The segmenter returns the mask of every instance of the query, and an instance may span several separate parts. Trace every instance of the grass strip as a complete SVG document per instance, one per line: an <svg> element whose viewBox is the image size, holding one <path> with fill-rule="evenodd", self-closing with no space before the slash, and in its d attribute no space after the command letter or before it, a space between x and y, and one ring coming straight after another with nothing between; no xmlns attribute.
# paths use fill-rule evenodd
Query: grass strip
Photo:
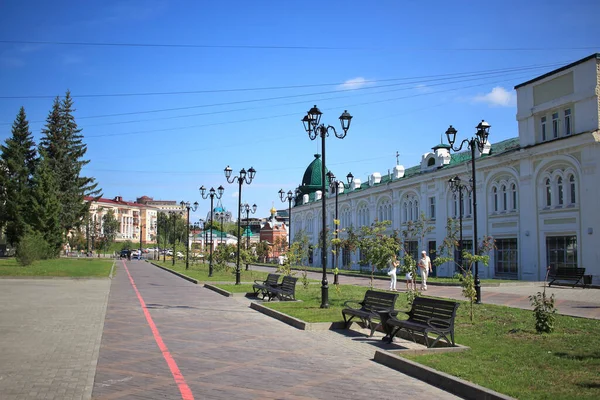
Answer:
<svg viewBox="0 0 600 400"><path fill-rule="evenodd" d="M61 258L36 261L28 266L22 266L17 262L15 258L0 259L0 276L11 277L17 277L21 276L36 277L108 277L114 260L113 259L91 258Z"/></svg>
<svg viewBox="0 0 600 400"><path fill-rule="evenodd" d="M535 333L533 311L486 304L475 305L474 323L469 322L468 303L462 301L457 314L455 333L457 342L470 347L471 351L406 357L420 363L502 393L521 399L600 399L600 320L556 315L555 333L542 335ZM309 285L306 289L299 283L296 289L296 297L302 302L264 302L266 306L307 322L334 322L343 320L341 312L345 300L361 301L367 288L347 285L329 285L329 309L320 309L321 285ZM401 293L395 307L402 310L409 310L405 292ZM232 285L218 284L223 290L233 291Z"/></svg>

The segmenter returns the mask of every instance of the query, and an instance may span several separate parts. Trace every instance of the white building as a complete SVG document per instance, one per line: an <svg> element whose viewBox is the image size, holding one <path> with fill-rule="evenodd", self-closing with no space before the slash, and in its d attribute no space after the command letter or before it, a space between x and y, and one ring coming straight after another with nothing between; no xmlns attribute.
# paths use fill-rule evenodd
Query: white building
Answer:
<svg viewBox="0 0 600 400"><path fill-rule="evenodd" d="M478 236L490 235L495 239L497 249L492 252L489 267L480 267L481 278L502 277L526 280L543 280L547 266L584 267L595 283L600 283L600 211L598 207L600 196L600 54L594 54L581 60L516 86L518 137L486 146L482 153L476 152ZM443 241L448 217L458 217L459 206L455 194L449 189L448 180L457 175L469 182L470 151L452 154L447 145L439 144L423 155L421 164L407 169L398 165L388 174L372 173L365 184L355 178L349 189L339 189L339 216L341 228L369 225L376 220L391 220L391 230L402 231L408 221L416 220L423 211L433 229L420 244L416 239L409 244L410 252L416 252L422 248L431 252ZM317 157L307 169L300 189L302 193L293 210L292 237L302 229L315 245L321 230L321 199L320 182L321 160ZM472 247L473 240L472 198L465 194L463 228L466 248ZM333 227L334 195L328 194L327 217L329 228ZM454 274L454 266L442 265L437 270L437 275L446 276ZM354 268L358 268L359 253L342 255ZM321 262L316 249L313 259L315 266Z"/></svg>

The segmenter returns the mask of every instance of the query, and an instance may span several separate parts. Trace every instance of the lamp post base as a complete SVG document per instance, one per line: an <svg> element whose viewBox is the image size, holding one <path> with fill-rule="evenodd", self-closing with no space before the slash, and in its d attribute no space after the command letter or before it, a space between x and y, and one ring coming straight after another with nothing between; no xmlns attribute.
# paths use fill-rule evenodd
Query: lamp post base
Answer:
<svg viewBox="0 0 600 400"><path fill-rule="evenodd" d="M240 285L241 283L241 272L239 266L236 269L236 285Z"/></svg>
<svg viewBox="0 0 600 400"><path fill-rule="evenodd" d="M328 299L328 282L327 280L323 280L322 283L322 296L321 294L322 300L322 304L321 302L320 308L329 308Z"/></svg>
<svg viewBox="0 0 600 400"><path fill-rule="evenodd" d="M478 274L475 278L475 283L476 299L475 303L477 304L481 304L481 284Z"/></svg>

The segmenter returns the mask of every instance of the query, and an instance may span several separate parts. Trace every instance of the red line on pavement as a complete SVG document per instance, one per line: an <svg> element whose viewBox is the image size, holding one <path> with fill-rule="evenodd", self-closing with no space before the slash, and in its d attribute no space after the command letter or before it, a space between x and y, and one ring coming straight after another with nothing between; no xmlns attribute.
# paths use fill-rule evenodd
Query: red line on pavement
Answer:
<svg viewBox="0 0 600 400"><path fill-rule="evenodd" d="M129 278L131 284L138 298L147 321L151 329L156 342L163 355L169 367L174 379L177 384L183 400L194 400L194 398L191 390L187 384L176 363L163 340L152 318L140 293L137 288L135 283L128 269L124 260L122 261Z"/></svg>

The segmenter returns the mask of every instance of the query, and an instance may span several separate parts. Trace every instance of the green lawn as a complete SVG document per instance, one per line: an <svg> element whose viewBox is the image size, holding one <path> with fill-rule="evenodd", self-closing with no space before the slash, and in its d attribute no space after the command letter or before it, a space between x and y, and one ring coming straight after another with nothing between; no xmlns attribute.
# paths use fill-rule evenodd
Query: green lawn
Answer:
<svg viewBox="0 0 600 400"><path fill-rule="evenodd" d="M71 259L61 258L37 261L26 267L19 265L15 258L2 258L0 261L0 276L30 276L59 277L108 277L113 263L113 259L83 258Z"/></svg>
<svg viewBox="0 0 600 400"><path fill-rule="evenodd" d="M456 342L472 348L466 352L407 357L425 365L520 399L600 399L600 321L566 316L557 316L555 332L549 335L535 334L533 315L531 311L491 305L479 305L475 307L474 323L470 324L467 303L463 301L458 310L456 325ZM296 297L303 302L282 302L262 303L268 307L308 322L327 322L342 321L341 311L343 302L350 299L361 300L367 288L343 285L337 288L330 284L329 295L330 308L320 309L320 285L310 284L307 290L299 283L296 289ZM401 292L396 307L407 310L405 294ZM220 285L219 287L233 292L235 285ZM249 284L247 292L252 291Z"/></svg>
<svg viewBox="0 0 600 400"><path fill-rule="evenodd" d="M340 269L340 275L371 277L371 272L366 270L350 270ZM460 279L449 277L438 277L428 276L428 282L447 283L460 284ZM518 282L517 280L497 279L481 279L481 284L492 284L503 283ZM314 267L304 267L298 266L291 269L301 271L305 269L311 272L322 272L322 268ZM389 276L383 271L375 271L374 277L378 279L384 279L389 280ZM253 265L272 267L276 266L275 264L261 263L257 263ZM398 273L398 281L403 280L405 274ZM332 273L331 269L327 269L328 273ZM416 279L420 282L420 276Z"/></svg>
<svg viewBox="0 0 600 400"><path fill-rule="evenodd" d="M235 283L235 267L230 267L226 269L218 270L214 268L212 277L208 277L209 271L209 267L208 263L204 264L200 263L190 264L188 270L185 269L185 261L176 261L175 265L172 265L172 261L168 260L165 262L161 261L151 261L157 264L184 274L201 282L230 282ZM241 266L241 282L254 282L254 280L264 280L268 274L267 272L256 271L250 270L245 272L245 266Z"/></svg>

